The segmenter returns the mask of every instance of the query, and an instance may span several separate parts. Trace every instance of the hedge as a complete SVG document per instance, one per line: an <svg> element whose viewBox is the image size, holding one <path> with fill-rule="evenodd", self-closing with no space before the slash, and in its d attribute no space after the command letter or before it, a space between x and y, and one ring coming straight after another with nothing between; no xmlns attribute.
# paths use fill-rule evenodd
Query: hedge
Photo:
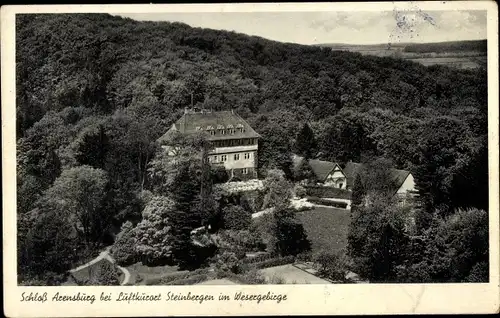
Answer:
<svg viewBox="0 0 500 318"><path fill-rule="evenodd" d="M289 264L294 262L295 261L295 257L290 255L291 256L280 257L267 260L259 262L252 264L252 267L256 269L262 269L270 267L279 266Z"/></svg>
<svg viewBox="0 0 500 318"><path fill-rule="evenodd" d="M164 285L193 285L205 281L210 277L206 274L201 274L197 275L194 275L186 278L174 280L167 283Z"/></svg>
<svg viewBox="0 0 500 318"><path fill-rule="evenodd" d="M311 186L305 186L306 192L307 195L310 196L324 198L331 198L346 199L350 200L351 198L352 192L348 190L336 188L335 187L319 186L313 186L309 185Z"/></svg>
<svg viewBox="0 0 500 318"><path fill-rule="evenodd" d="M241 284L255 285L256 284L266 284L265 278L261 275L260 275L256 272L248 272L244 274L240 274L228 273L226 276L227 279L236 283Z"/></svg>
<svg viewBox="0 0 500 318"><path fill-rule="evenodd" d="M189 271L169 274L161 277L157 277L151 278L146 280L145 285L164 285L177 280L186 279L190 277L203 274L208 274L210 269L204 268L201 269L198 269L193 271Z"/></svg>
<svg viewBox="0 0 500 318"><path fill-rule="evenodd" d="M262 254L252 257L247 257L242 260L243 263L246 264L251 264L260 262L268 260L274 258L275 256L269 253L265 253L267 254Z"/></svg>
<svg viewBox="0 0 500 318"><path fill-rule="evenodd" d="M321 198L313 197L308 197L307 200L312 203L316 204L329 206L339 208L345 209L347 207L347 203L346 202L331 200Z"/></svg>

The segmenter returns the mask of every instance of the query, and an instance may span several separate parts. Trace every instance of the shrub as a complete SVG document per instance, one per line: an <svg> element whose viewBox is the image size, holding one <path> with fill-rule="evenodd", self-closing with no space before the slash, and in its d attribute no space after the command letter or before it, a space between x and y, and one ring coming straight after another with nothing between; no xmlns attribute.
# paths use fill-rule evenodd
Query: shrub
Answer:
<svg viewBox="0 0 500 318"><path fill-rule="evenodd" d="M224 231L221 231L218 237L218 242L219 249L225 249L230 250L237 253L242 252L245 254L245 251L256 251L263 250L265 246L259 234L254 231L252 232L245 230L233 231L235 230L228 230Z"/></svg>
<svg viewBox="0 0 500 318"><path fill-rule="evenodd" d="M119 277L120 273L116 266L105 259L104 261L98 263L98 266L93 267L89 269L89 278L79 283L79 285L90 286L113 286L120 285Z"/></svg>
<svg viewBox="0 0 500 318"><path fill-rule="evenodd" d="M243 272L241 265L241 263L239 259L234 252L225 251L222 253L217 255L215 259L215 268L217 277L220 278L225 277L229 273L239 274Z"/></svg>
<svg viewBox="0 0 500 318"><path fill-rule="evenodd" d="M122 225L121 230L118 234L114 243L111 249L111 254L118 264L122 266L127 266L133 264L137 261L137 254L135 253L135 249L136 241L135 234L132 223L129 220Z"/></svg>
<svg viewBox="0 0 500 318"><path fill-rule="evenodd" d="M280 266L293 263L295 261L295 257L290 255L291 256L279 257L270 259L252 264L252 267L256 269L262 269L270 267Z"/></svg>
<svg viewBox="0 0 500 318"><path fill-rule="evenodd" d="M207 280L210 277L206 274L202 274L198 275L195 275L185 278L171 281L165 284L166 285L193 285Z"/></svg>
<svg viewBox="0 0 500 318"><path fill-rule="evenodd" d="M271 253L264 253L266 254L261 254L254 257L245 258L241 261L246 264L251 264L260 262L271 259L274 257Z"/></svg>
<svg viewBox="0 0 500 318"><path fill-rule="evenodd" d="M142 283L140 282L144 281L144 277L142 275L138 274L136 277L135 282L138 283Z"/></svg>
<svg viewBox="0 0 500 318"><path fill-rule="evenodd" d="M296 185L294 188L294 192L296 197L301 198L305 197L307 193L305 188L304 187L300 185Z"/></svg>
<svg viewBox="0 0 500 318"><path fill-rule="evenodd" d="M281 276L274 274L270 279L268 283L271 284L286 284L286 280Z"/></svg>
<svg viewBox="0 0 500 318"><path fill-rule="evenodd" d="M206 274L210 273L208 268L201 268L203 269L199 269L192 271L188 271L169 274L161 277L158 277L147 279L145 285L165 285L170 282L176 280L184 279L195 275Z"/></svg>
<svg viewBox="0 0 500 318"><path fill-rule="evenodd" d="M295 219L295 211L289 209L277 211L273 214L275 226L274 229L274 235L276 239L273 250L283 256L290 255L296 255L302 252L310 250L311 246L310 242L308 239L302 224Z"/></svg>
<svg viewBox="0 0 500 318"><path fill-rule="evenodd" d="M308 262L312 260L312 256L311 251L307 251L297 254L296 259L297 261L304 262Z"/></svg>
<svg viewBox="0 0 500 318"><path fill-rule="evenodd" d="M352 192L348 190L325 186L317 186L309 185L305 187L305 188L307 195L310 196L324 198L326 198L351 199Z"/></svg>
<svg viewBox="0 0 500 318"><path fill-rule="evenodd" d="M314 256L313 260L318 270L318 274L322 277L335 281L345 281L348 272L347 265L347 261L345 255L340 253L334 253L326 251L322 251Z"/></svg>
<svg viewBox="0 0 500 318"><path fill-rule="evenodd" d="M236 205L229 205L223 208L223 214L224 226L226 229L239 230L248 229L251 223L251 213L240 206Z"/></svg>
<svg viewBox="0 0 500 318"><path fill-rule="evenodd" d="M253 269L248 271L243 274L238 275L234 274L230 274L226 277L240 284L265 284L266 282L264 276L255 269Z"/></svg>

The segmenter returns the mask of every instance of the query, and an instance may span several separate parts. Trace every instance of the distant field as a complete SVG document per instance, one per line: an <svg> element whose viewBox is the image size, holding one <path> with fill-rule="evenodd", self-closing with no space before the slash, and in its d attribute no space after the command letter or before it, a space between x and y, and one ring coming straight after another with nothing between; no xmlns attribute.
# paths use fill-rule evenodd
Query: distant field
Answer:
<svg viewBox="0 0 500 318"><path fill-rule="evenodd" d="M309 211L298 212L297 215L299 219L302 223L310 241L311 239L313 253L322 250L326 250L335 252L339 251L347 246L347 237L350 220L350 211L342 209L319 207Z"/></svg>
<svg viewBox="0 0 500 318"><path fill-rule="evenodd" d="M456 67L464 69L472 68L476 68L480 67L480 63L473 61L466 57L462 58L451 58L443 57L441 58L413 58L409 60L420 63L426 66L435 65L444 65Z"/></svg>
<svg viewBox="0 0 500 318"><path fill-rule="evenodd" d="M324 44L320 46L330 47L335 51L343 51L356 52L365 55L371 55L381 57L390 57L407 59L421 64L426 66L435 65L444 65L463 69L476 68L486 65L487 56L486 43L485 39L480 41L465 41L434 43L423 43L417 44L403 43L364 45L334 44Z"/></svg>

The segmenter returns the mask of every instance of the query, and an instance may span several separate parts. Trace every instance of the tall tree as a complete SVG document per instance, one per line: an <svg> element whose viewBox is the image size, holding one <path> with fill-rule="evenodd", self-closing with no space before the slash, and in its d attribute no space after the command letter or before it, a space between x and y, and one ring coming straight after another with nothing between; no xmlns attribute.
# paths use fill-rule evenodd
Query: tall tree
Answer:
<svg viewBox="0 0 500 318"><path fill-rule="evenodd" d="M174 225L171 221L171 216L175 207L175 203L169 198L159 196L155 196L147 204L143 212L143 219L137 226L135 230L135 236L136 240L135 251L140 260L145 264L152 265L164 264L172 261L172 249L173 239L172 234ZM133 255L133 251L129 252Z"/></svg>
<svg viewBox="0 0 500 318"><path fill-rule="evenodd" d="M294 170L294 181L298 182L303 181L307 183L315 183L317 178L309 163L308 159L304 158Z"/></svg>
<svg viewBox="0 0 500 318"><path fill-rule="evenodd" d="M92 244L96 244L100 243L109 229L110 223L110 215L102 209L103 201L106 194L106 188L108 181L105 171L87 166L80 166L63 171L60 177L56 179L52 187L47 190L40 203L41 210L48 209L58 211L60 215L64 215L74 226L81 235L88 248Z"/></svg>
<svg viewBox="0 0 500 318"><path fill-rule="evenodd" d="M292 186L290 182L286 179L283 171L276 169L269 170L266 179L263 181L266 193L264 197L263 207L264 209L272 207L276 209L283 209L289 206L292 195Z"/></svg>
<svg viewBox="0 0 500 318"><path fill-rule="evenodd" d="M361 176L358 172L355 177L355 178L352 191L352 207L354 208L358 208L356 207L360 206L363 201L366 194L366 191L362 181Z"/></svg>
<svg viewBox="0 0 500 318"><path fill-rule="evenodd" d="M297 134L295 144L295 151L297 155L302 156L307 159L311 158L316 154L317 145L314 133L308 123L305 123Z"/></svg>
<svg viewBox="0 0 500 318"><path fill-rule="evenodd" d="M191 231L202 224L202 220L201 211L196 208L199 206L193 206L192 202L196 200L199 194L199 186L188 166L184 166L180 168L175 179L176 188L173 193L173 197L175 204L171 213L170 217L172 228L172 254L175 261L183 268L189 268L197 265L196 254L196 250L191 238Z"/></svg>
<svg viewBox="0 0 500 318"><path fill-rule="evenodd" d="M354 271L371 282L386 282L397 281L397 270L399 265L403 264L404 260L404 253L405 249L408 244L408 239L405 233L405 228L407 212L393 201L386 198L372 198L371 202L366 206L360 206L354 211L349 228L348 241L348 254L352 258L354 266Z"/></svg>
<svg viewBox="0 0 500 318"><path fill-rule="evenodd" d="M296 255L300 253L310 251L311 247L311 244L304 229L302 224L297 221L295 215L295 210L288 208L283 209L276 209L273 214L274 228L275 232L274 234L276 239L275 242L274 251L283 256L292 255Z"/></svg>
<svg viewBox="0 0 500 318"><path fill-rule="evenodd" d="M79 247L79 240L73 225L69 220L63 211L53 210L46 211L45 213L33 214L31 220L24 219L25 225L29 227L24 235L18 237L18 278L20 282L25 281L29 282L33 280L41 282L41 284L46 285L60 284L63 280L63 274L73 266L78 257Z"/></svg>

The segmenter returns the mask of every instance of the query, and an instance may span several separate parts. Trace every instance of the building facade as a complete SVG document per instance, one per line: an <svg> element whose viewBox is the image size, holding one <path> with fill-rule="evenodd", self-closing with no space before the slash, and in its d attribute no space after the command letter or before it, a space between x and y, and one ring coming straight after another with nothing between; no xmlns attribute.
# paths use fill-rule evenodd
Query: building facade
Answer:
<svg viewBox="0 0 500 318"><path fill-rule="evenodd" d="M185 110L181 118L174 123L167 134L171 131L178 131L185 134L200 132L205 132L208 140L212 143L212 148L208 154L208 161L213 165L223 165L228 172L231 179L235 178L244 180L257 178L257 160L258 144L260 136L246 121L233 111L214 111L194 108Z"/></svg>
<svg viewBox="0 0 500 318"><path fill-rule="evenodd" d="M317 185L337 188L342 189L346 189L347 185L347 179L341 168L338 164L333 162L325 161L314 159L309 159L307 162L311 168L315 175ZM304 163L305 158L298 156L294 154L292 157L293 168L295 172L298 169L300 165Z"/></svg>

